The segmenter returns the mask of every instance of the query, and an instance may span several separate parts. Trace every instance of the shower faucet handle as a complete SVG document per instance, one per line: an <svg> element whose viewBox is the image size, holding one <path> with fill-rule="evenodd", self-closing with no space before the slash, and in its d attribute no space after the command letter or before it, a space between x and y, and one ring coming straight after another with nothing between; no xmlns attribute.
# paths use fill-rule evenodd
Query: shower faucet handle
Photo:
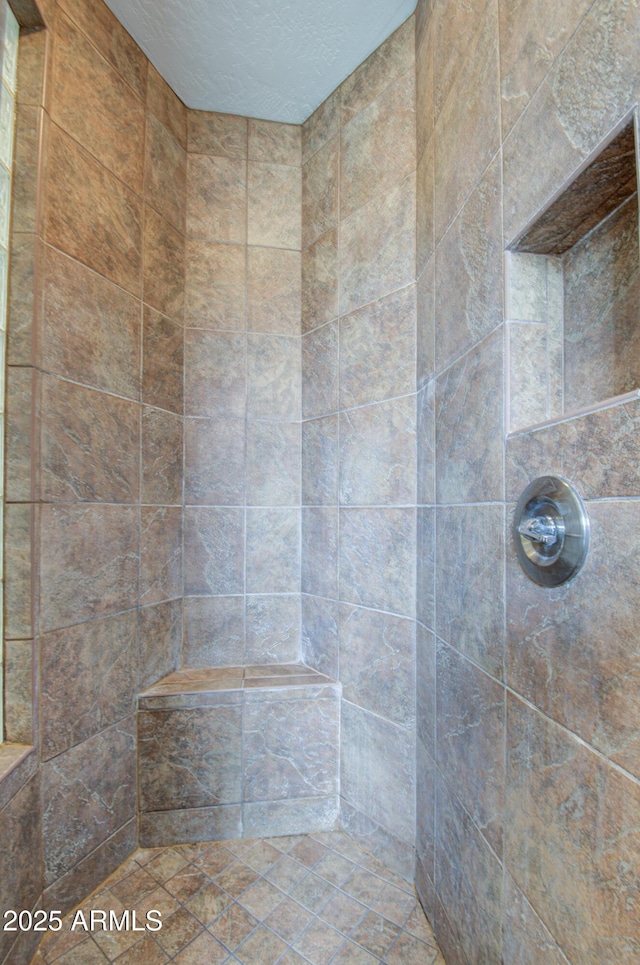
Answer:
<svg viewBox="0 0 640 965"><path fill-rule="evenodd" d="M532 516L519 523L517 530L520 535L533 542L541 543L547 546L553 546L558 540L559 536L557 523L555 519L547 514L540 516Z"/></svg>

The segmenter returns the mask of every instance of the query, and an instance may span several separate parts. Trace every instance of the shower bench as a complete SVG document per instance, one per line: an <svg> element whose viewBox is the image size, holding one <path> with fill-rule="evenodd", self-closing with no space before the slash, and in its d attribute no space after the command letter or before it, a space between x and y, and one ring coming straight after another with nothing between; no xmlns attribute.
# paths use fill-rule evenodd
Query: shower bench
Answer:
<svg viewBox="0 0 640 965"><path fill-rule="evenodd" d="M340 683L301 664L178 669L138 696L138 714L140 845L147 848L194 841L280 835L335 829L338 821L339 725Z"/></svg>

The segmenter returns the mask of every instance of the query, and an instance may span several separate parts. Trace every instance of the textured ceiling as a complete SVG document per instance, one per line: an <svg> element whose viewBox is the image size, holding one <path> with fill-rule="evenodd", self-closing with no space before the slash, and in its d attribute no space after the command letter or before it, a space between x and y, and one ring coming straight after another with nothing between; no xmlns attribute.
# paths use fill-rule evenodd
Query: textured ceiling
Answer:
<svg viewBox="0 0 640 965"><path fill-rule="evenodd" d="M190 107L300 124L381 42L413 12L417 0L106 0L107 4L181 99Z"/></svg>

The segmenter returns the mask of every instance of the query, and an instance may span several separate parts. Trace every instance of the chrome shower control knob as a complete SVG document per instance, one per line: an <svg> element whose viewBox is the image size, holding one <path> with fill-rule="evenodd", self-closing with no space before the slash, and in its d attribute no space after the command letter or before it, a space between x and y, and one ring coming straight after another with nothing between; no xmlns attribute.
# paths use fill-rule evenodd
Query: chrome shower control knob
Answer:
<svg viewBox="0 0 640 965"><path fill-rule="evenodd" d="M567 582L577 575L586 558L589 542L589 518L583 501L573 486L561 476L548 475L536 478L523 492L516 508L513 532L515 546L519 561L529 577L538 584L551 587Z"/></svg>

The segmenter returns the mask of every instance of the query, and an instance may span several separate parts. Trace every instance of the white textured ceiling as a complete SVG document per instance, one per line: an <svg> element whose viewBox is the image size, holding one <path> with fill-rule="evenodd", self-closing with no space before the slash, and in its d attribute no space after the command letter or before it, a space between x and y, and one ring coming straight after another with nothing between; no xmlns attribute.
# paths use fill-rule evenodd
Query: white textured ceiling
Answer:
<svg viewBox="0 0 640 965"><path fill-rule="evenodd" d="M415 10L416 0L106 0L107 4L181 99L190 107L295 123L303 122L327 96L346 77Z"/></svg>

